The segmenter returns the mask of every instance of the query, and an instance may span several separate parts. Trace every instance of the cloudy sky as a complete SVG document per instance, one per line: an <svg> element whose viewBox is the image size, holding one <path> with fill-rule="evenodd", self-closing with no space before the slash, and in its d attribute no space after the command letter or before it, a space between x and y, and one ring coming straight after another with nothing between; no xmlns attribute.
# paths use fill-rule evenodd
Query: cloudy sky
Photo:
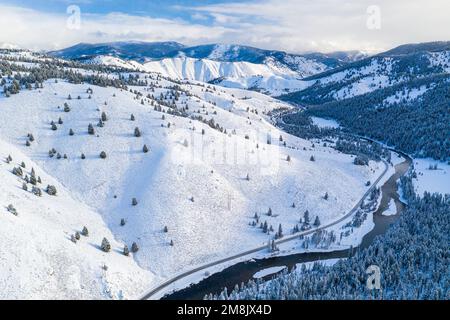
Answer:
<svg viewBox="0 0 450 320"><path fill-rule="evenodd" d="M0 45L6 43L15 44L23 48L48 50L62 48L81 42L104 42L124 40L163 41L177 41L187 45L210 43L234 43L292 52L349 50L380 51L405 43L444 40L450 40L450 0L246 0L242 1L210 0L195 1L187 0L24 0L0 0Z"/></svg>

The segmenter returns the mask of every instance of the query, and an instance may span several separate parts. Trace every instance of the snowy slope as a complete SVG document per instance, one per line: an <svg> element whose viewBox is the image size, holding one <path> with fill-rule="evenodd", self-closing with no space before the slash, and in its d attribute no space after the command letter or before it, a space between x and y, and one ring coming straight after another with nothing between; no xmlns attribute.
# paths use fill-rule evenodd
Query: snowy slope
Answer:
<svg viewBox="0 0 450 320"><path fill-rule="evenodd" d="M389 88L398 84L407 84L418 79L432 78L434 76L446 74L450 73L450 52L447 47L441 51L432 52L422 51L399 55L384 53L371 57L330 70L317 74L305 79L308 84L305 90L288 94L285 98L290 101L303 102L315 104L332 101L338 101L373 92L377 90Z"/></svg>
<svg viewBox="0 0 450 320"><path fill-rule="evenodd" d="M15 147L0 140L0 204L0 233L2 237L2 246L0 246L0 299L96 299L133 297L152 282L153 276L149 272L139 268L131 257L126 257L120 253L124 245L115 240L109 229L105 225L98 213L82 203L73 199L68 190ZM28 192L22 189L23 180L12 173L13 168L19 166L23 161L26 166L23 173L29 176L32 167L43 182L37 185L44 190L48 183L57 187L57 196L51 196L44 192L40 198L30 192L32 185L28 183ZM90 232L89 237L84 237L76 244L70 241L70 236L82 230L85 225ZM114 252L107 254L98 249L103 237L107 237L111 243ZM11 203L18 212L17 217L5 209ZM13 160L9 164L4 161L9 154ZM109 269L102 269L105 264Z"/></svg>
<svg viewBox="0 0 450 320"><path fill-rule="evenodd" d="M279 94L304 88L308 85L299 79L298 74L290 69L275 65L274 63L266 64L257 64L246 62L223 62L204 59L197 59L182 57L180 58L165 59L158 61L152 61L144 64L146 71L159 73L166 77L177 79L185 79L206 82L214 81L214 83L228 87L243 88L243 89L254 88L270 92L272 94Z"/></svg>
<svg viewBox="0 0 450 320"><path fill-rule="evenodd" d="M102 65L118 67L123 68L134 70L140 70L140 71L144 70L143 65L138 62L131 60L125 60L112 56L103 55L99 55L94 57L87 59L82 60L83 63L88 64L98 64Z"/></svg>

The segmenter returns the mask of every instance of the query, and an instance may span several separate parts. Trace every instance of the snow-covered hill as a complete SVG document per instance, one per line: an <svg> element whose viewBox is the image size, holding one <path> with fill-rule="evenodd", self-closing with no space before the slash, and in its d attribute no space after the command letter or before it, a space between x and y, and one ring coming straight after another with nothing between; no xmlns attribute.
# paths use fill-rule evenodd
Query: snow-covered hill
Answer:
<svg viewBox="0 0 450 320"><path fill-rule="evenodd" d="M209 44L190 47L174 42L162 42L152 43L131 41L127 42L88 44L83 43L57 51L48 52L50 55L62 58L71 59L85 63L111 65L143 71L156 71L173 78L186 79L208 82L214 80L219 85L249 89L255 89L273 95L278 95L304 89L309 84L298 80L365 58L365 54L353 51L349 52L293 54L275 50L267 50L248 46L228 44ZM146 64L145 69L139 64Z"/></svg>
<svg viewBox="0 0 450 320"><path fill-rule="evenodd" d="M70 191L48 174L37 164L15 146L0 140L0 201L1 205L0 216L0 232L2 239L0 250L0 299L117 299L134 297L151 282L153 275L138 266L133 258L120 254L124 244L115 240L114 236L105 224L100 215L91 208L73 198ZM30 178L32 169L42 182L35 186L41 189L42 197L32 193L32 183L25 183L25 177ZM109 240L114 252L107 254L98 249L104 236ZM75 244L69 239L77 232L81 232L84 226L88 227L89 237L82 236ZM46 194L45 189L48 184L56 186L57 196ZM13 169L20 167L24 176L13 175ZM7 210L9 204L16 210L17 215ZM13 159L7 164L6 160L9 156ZM28 190L23 189L24 182ZM22 162L26 168L21 167Z"/></svg>
<svg viewBox="0 0 450 320"><path fill-rule="evenodd" d="M106 276L111 287L120 289L127 298L142 287L197 265L266 243L274 237L274 232L264 233L258 224L265 222L277 231L280 223L285 234L289 234L306 210L323 223L336 219L353 207L368 187L365 181L375 179L384 168L382 163L370 162L370 166L354 166L352 157L327 147L283 133L271 124L269 112L290 106L269 96L257 92L211 85L200 82L163 78L158 74L141 72L105 73L49 62L51 67L43 71L36 66L30 66L31 70L17 67L22 62L9 60L1 65L3 74L12 71L21 82L31 73L34 77L43 76L56 69L74 82L50 78L28 89L7 78L3 84L10 96L0 93L0 139L14 146L2 148L5 157L9 151L20 150L12 154L15 165L21 159L38 170L44 181L52 181L60 191L56 197L45 195L35 200L35 196L21 190L21 181L10 174L11 164L3 172L9 183L3 183L1 220L7 220L5 232L13 243L32 238L40 230L39 243L52 242L49 252L59 252L52 259L76 261L78 265L91 266L85 277L99 279L68 297L106 297L102 278L97 274L104 260L112 277ZM8 296L23 296L23 287L36 276L31 276L22 284L11 266L19 264L25 274L35 267L34 261L5 254L0 261L2 288L8 287ZM68 290L64 284L66 263L61 262L61 269L55 269L54 288L46 297L56 297L58 292ZM109 83L102 76L108 79L139 80L140 86L128 84L126 89L116 82L117 87L97 86L86 82ZM68 236L86 224L92 236L73 245ZM131 258L121 255L122 244L130 246L135 241L140 249ZM114 249L109 253L103 253L98 247L103 236L109 238ZM28 249L38 259L47 252L47 246ZM19 217L11 216L5 208L11 202L19 211ZM113 289L112 298L122 297L119 289ZM32 215L47 219L41 223L30 219ZM34 139L27 147L27 134L32 134ZM25 255L28 251L24 244L18 249ZM92 124L93 134L88 133L88 124ZM40 267L54 263L42 261Z"/></svg>

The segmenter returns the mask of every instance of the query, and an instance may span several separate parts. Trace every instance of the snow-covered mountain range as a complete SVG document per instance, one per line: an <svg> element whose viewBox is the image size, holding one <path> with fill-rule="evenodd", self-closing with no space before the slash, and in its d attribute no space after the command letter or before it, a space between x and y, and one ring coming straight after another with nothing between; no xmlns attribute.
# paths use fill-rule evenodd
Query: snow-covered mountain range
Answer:
<svg viewBox="0 0 450 320"><path fill-rule="evenodd" d="M339 120L339 125L395 146L411 154L448 161L450 111L448 90L450 66L448 43L409 45L302 78L297 70L267 56L249 61L232 56L233 49L223 47L189 50L173 42L157 59L131 59L105 50L71 60L20 49L0 49L0 231L5 243L0 249L0 298L82 298L117 299L136 298L145 290L188 269L259 246L314 223L325 224L338 220L356 204L385 169L384 162L367 158L367 163L351 153L361 152L355 144L340 141L332 134L324 140L319 138L323 131L301 118L316 135L303 138L289 134L274 125L275 114L294 110L294 106L273 96L288 92L280 98L309 107L304 112ZM355 246L374 225L368 216L362 221L345 220L319 236L329 244L321 249ZM442 162L433 162L439 169L427 170L425 161L416 163L421 170L419 179L448 187L447 169ZM290 250L303 253L309 247L300 239L288 244ZM392 163L398 163L402 159L392 154ZM389 164L386 178L395 170ZM367 206L377 205L376 196ZM111 250L105 250L104 237ZM83 236L85 226L89 232Z"/></svg>

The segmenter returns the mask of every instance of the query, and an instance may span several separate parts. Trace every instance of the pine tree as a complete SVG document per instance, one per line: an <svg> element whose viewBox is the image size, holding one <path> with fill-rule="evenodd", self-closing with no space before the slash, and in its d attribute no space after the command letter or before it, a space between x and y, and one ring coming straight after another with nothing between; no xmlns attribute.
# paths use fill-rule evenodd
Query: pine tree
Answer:
<svg viewBox="0 0 450 320"><path fill-rule="evenodd" d="M133 242L132 244L131 251L134 253L138 251L139 249L139 248L136 242Z"/></svg>
<svg viewBox="0 0 450 320"><path fill-rule="evenodd" d="M101 245L101 249L105 252L109 252L111 250L111 246L109 242L106 238L103 238Z"/></svg>
<svg viewBox="0 0 450 320"><path fill-rule="evenodd" d="M84 159L86 158L84 153L81 154L81 159L85 160Z"/></svg>
<svg viewBox="0 0 450 320"><path fill-rule="evenodd" d="M320 226L320 221L318 216L316 216L315 220L313 225L316 227Z"/></svg>
<svg viewBox="0 0 450 320"><path fill-rule="evenodd" d="M124 245L123 252L123 253L125 256L129 256L130 251L129 250L127 245Z"/></svg>
<svg viewBox="0 0 450 320"><path fill-rule="evenodd" d="M121 218L120 225L121 226L125 226L126 222L127 221L123 218Z"/></svg>
<svg viewBox="0 0 450 320"><path fill-rule="evenodd" d="M101 151L100 156L101 159L105 159L107 156L105 151Z"/></svg>
<svg viewBox="0 0 450 320"><path fill-rule="evenodd" d="M135 127L134 133L135 137L140 137L141 135L141 133L138 127Z"/></svg>
<svg viewBox="0 0 450 320"><path fill-rule="evenodd" d="M135 206L139 203L138 202L136 198L132 198L132 205Z"/></svg>
<svg viewBox="0 0 450 320"><path fill-rule="evenodd" d="M83 236L87 237L89 236L89 232L86 226L84 226L81 233Z"/></svg>
<svg viewBox="0 0 450 320"><path fill-rule="evenodd" d="M57 192L56 187L52 185L48 185L46 191L49 195L51 195L56 196Z"/></svg>
<svg viewBox="0 0 450 320"><path fill-rule="evenodd" d="M101 116L101 120L104 122L107 121L107 117L105 112L102 112Z"/></svg>
<svg viewBox="0 0 450 320"><path fill-rule="evenodd" d="M266 233L268 232L268 224L266 220L263 225L263 232Z"/></svg>
<svg viewBox="0 0 450 320"><path fill-rule="evenodd" d="M310 217L309 212L307 209L304 213L304 220L305 224L309 224L310 222Z"/></svg>
<svg viewBox="0 0 450 320"><path fill-rule="evenodd" d="M32 193L37 196L42 196L42 192L40 188L33 186L32 189Z"/></svg>
<svg viewBox="0 0 450 320"><path fill-rule="evenodd" d="M327 200L328 200L329 196L327 192L326 192L324 196L324 199Z"/></svg>
<svg viewBox="0 0 450 320"><path fill-rule="evenodd" d="M132 114L131 113L130 119L131 121L135 121L135 116Z"/></svg>
<svg viewBox="0 0 450 320"><path fill-rule="evenodd" d="M77 231L75 234L75 238L78 240L80 240L81 237L79 232Z"/></svg>
<svg viewBox="0 0 450 320"><path fill-rule="evenodd" d="M149 150L146 144L144 144L143 148L143 152L146 153L149 151Z"/></svg>
<svg viewBox="0 0 450 320"><path fill-rule="evenodd" d="M166 225L163 230L166 234L168 232L168 228Z"/></svg>
<svg viewBox="0 0 450 320"><path fill-rule="evenodd" d="M278 238L282 238L283 236L282 226L283 225L279 224L278 233L277 231L278 237Z"/></svg>
<svg viewBox="0 0 450 320"><path fill-rule="evenodd" d="M71 128L69 131L69 135L72 136L74 135L74 132Z"/></svg>

